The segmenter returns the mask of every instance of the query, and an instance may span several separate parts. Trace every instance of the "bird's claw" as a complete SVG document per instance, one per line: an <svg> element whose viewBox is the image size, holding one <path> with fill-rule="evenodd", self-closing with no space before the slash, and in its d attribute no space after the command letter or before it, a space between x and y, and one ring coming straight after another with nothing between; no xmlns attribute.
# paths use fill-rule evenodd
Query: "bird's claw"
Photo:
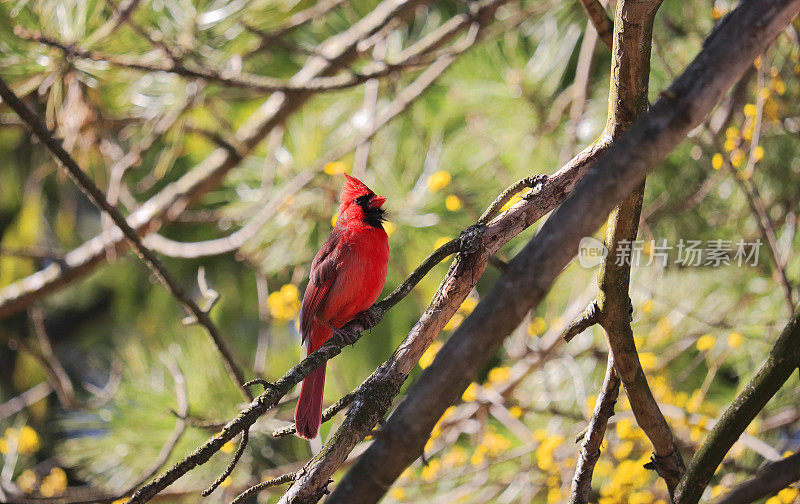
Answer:
<svg viewBox="0 0 800 504"><path fill-rule="evenodd" d="M370 329L379 323L383 315L383 311L379 308L374 305L362 312L357 315L354 320L362 325L362 327L366 329L368 328Z"/></svg>
<svg viewBox="0 0 800 504"><path fill-rule="evenodd" d="M340 328L338 329L334 329L334 334L342 339L343 342L347 345L354 345L360 336L360 332L354 330L352 329Z"/></svg>

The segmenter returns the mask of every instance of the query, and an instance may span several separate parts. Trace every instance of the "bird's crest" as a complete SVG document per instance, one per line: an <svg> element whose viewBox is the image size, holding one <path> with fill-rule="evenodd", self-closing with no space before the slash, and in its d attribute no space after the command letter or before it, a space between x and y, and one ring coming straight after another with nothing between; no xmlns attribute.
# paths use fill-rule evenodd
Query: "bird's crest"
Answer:
<svg viewBox="0 0 800 504"><path fill-rule="evenodd" d="M341 203L348 203L352 201L357 197L373 193L371 189L358 179L347 174L344 174L346 178L341 194L340 199Z"/></svg>

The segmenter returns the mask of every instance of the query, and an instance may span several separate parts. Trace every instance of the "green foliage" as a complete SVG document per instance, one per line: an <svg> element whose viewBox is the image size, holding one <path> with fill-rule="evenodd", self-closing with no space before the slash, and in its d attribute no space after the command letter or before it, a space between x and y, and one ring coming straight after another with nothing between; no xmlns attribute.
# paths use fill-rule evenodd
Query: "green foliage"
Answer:
<svg viewBox="0 0 800 504"><path fill-rule="evenodd" d="M167 56L135 27L153 29L192 65L289 79L307 57L279 46L254 51L261 41L241 23L269 31L314 2L155 0L143 3L111 35L101 36L114 10L103 0L32 0L0 3L0 75L41 114L100 187L107 189L116 160L144 145L140 160L126 173L119 207L126 214L197 166L218 147L208 131L229 139L269 97L255 91L65 56L59 50L14 36L14 25L103 53L132 56L153 64ZM409 108L372 137L364 181L387 199L392 232L388 293L442 241L457 237L506 186L530 174L550 173L600 134L606 117L610 59L606 47L598 45L579 124L570 124L569 109L586 20L577 2L523 2L535 15L466 52ZM29 422L44 439L14 470L14 482L42 486L46 473L24 473L40 461L65 467L71 484L84 482L109 491L124 489L148 468L175 427L176 389L169 367L174 363L185 377L191 417L206 420L231 419L242 401L201 329L181 325L182 309L132 255L113 256L97 272L44 299L49 333L81 400L93 398L81 383L103 386L115 361L123 364L120 385L106 405L90 410L66 411L52 396L0 422L5 429ZM305 355L295 324L298 299L289 299L266 321L260 321L255 274L263 274L273 295L289 284L302 292L313 256L328 235L342 178L324 157L365 129L364 86L317 94L186 212L186 222L170 223L158 232L169 238L190 243L225 236L241 228L296 175L311 170L312 181L289 196L252 239L238 252L187 260L165 258L166 266L188 287L196 284L197 269L204 266L210 286L222 295L211 314L246 374L274 380ZM421 501L447 495L461 502L492 502L524 480L529 501L554 502L565 498L576 453L569 440L585 425L586 405L603 379L605 345L600 330L590 330L565 347L547 364L530 370L494 409L479 390L500 391L523 356L535 354L581 310L595 290L594 270L568 266L539 310L515 333L460 403L461 423L441 422L428 448L429 466L415 463L386 501ZM680 439L692 449L764 358L788 314L775 263L763 238L758 267L677 268L673 249L668 268L642 267L633 271L634 331L655 393ZM641 239L755 241L762 233L738 181L754 182L775 228L778 246L796 296L800 273L798 221L798 72L796 43L783 35L760 61L765 90L760 142L764 152L751 173L734 164L736 148L749 155L755 121L744 106L757 103L756 67L748 78L744 101L734 103L728 132L697 131L648 177ZM0 110L0 289L20 280L104 231L98 213L5 107ZM423 312L448 267L441 263L361 341L329 363L324 401L331 403L360 384L394 350ZM651 101L691 59L728 2L665 2L656 21L650 92ZM269 432L290 420L295 401L290 400L255 425L251 444L222 497L257 480L295 469L311 454L299 439L272 439ZM596 472L601 501L659 502L665 491L649 492L657 479L637 467L627 481L612 467L646 459L650 449L644 437L616 426ZM375 7L375 0L354 0L284 37L308 50L349 27ZM460 2L441 2L422 9L385 39L388 61L466 7ZM0 349L0 398L13 398L45 378L40 365L17 348ZM229 462L229 449L173 486L191 503ZM731 486L764 459L746 443L735 446L736 466L713 484ZM377 101L379 111L420 73L413 69L381 80ZM795 449L796 422L781 429L751 432L777 450ZM501 274L490 266L467 303L440 338L444 340ZM189 426L169 459L173 463L214 432ZM798 400L794 380L767 407L763 418ZM500 251L498 258L510 259L536 231L536 224ZM8 319L8 328L36 341L24 313ZM48 257L24 257L6 252L40 247L54 252ZM161 120L174 115L175 123L145 146ZM488 476L477 490L460 491L477 473ZM322 427L323 439L341 422L340 418ZM355 160L350 152L338 161L350 170ZM719 154L725 165L716 171L713 155ZM260 331L267 351L258 355ZM620 419L632 416L622 403ZM514 12L500 9L501 21Z"/></svg>

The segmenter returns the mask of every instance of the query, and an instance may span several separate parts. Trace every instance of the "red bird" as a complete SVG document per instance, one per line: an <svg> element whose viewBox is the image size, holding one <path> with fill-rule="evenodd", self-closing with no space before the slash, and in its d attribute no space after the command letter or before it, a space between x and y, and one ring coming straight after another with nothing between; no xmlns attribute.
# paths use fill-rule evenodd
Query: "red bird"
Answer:
<svg viewBox="0 0 800 504"><path fill-rule="evenodd" d="M388 237L382 226L384 211L381 207L385 201L385 197L379 196L357 179L345 174L346 180L341 193L339 213L335 226L328 239L316 255L311 266L310 279L304 294L300 315L300 330L309 354L318 349L342 327L361 312L371 307L383 289L389 256ZM294 416L297 434L302 438L313 439L317 435L321 422L322 405L326 365L323 364L304 379Z"/></svg>

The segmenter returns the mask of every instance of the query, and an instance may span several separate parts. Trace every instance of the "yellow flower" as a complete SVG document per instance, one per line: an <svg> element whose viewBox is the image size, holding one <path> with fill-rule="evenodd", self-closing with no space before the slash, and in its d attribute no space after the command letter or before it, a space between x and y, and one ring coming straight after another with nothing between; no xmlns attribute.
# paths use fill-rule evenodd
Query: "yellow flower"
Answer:
<svg viewBox="0 0 800 504"><path fill-rule="evenodd" d="M586 402L585 404L586 410L588 413L588 415L591 415L596 405L597 401L597 396L595 395L590 395L586 398Z"/></svg>
<svg viewBox="0 0 800 504"><path fill-rule="evenodd" d="M755 116L757 112L757 108L755 104L749 103L747 103L744 107L744 112L745 116L751 117Z"/></svg>
<svg viewBox="0 0 800 504"><path fill-rule="evenodd" d="M620 440L625 440L634 441L642 437L642 432L634 423L630 418L624 418L617 422L615 427L616 433Z"/></svg>
<svg viewBox="0 0 800 504"><path fill-rule="evenodd" d="M716 341L715 337L709 334L706 334L697 339L696 347L699 351L703 352L707 351L711 349L715 346Z"/></svg>
<svg viewBox="0 0 800 504"><path fill-rule="evenodd" d="M509 413L513 416L517 418L521 418L524 413L524 411L520 406L516 405L515 406L511 406L509 409Z"/></svg>
<svg viewBox="0 0 800 504"><path fill-rule="evenodd" d="M731 126L726 129L726 138L734 140L738 139L739 135L739 131L736 127L732 126Z"/></svg>
<svg viewBox="0 0 800 504"><path fill-rule="evenodd" d="M453 446L449 451L442 459L445 466L448 467L460 466L466 464L468 460L467 453L465 449L458 446Z"/></svg>
<svg viewBox="0 0 800 504"><path fill-rule="evenodd" d="M648 352L644 352L639 354L640 362L642 367L645 372L649 372L655 370L658 366L658 359L655 354Z"/></svg>
<svg viewBox="0 0 800 504"><path fill-rule="evenodd" d="M602 459L597 462L595 467L594 474L601 478L608 476L612 471L614 467L611 461L606 459Z"/></svg>
<svg viewBox="0 0 800 504"><path fill-rule="evenodd" d="M779 79L776 79L773 83L773 88L779 95L783 95L786 91L786 87L783 81Z"/></svg>
<svg viewBox="0 0 800 504"><path fill-rule="evenodd" d="M467 388L462 395L462 400L465 402L471 402L476 400L477 398L478 385L473 382Z"/></svg>
<svg viewBox="0 0 800 504"><path fill-rule="evenodd" d="M448 195L445 200L445 205L447 209L452 212L455 212L459 210L463 207L463 203L459 197L455 195Z"/></svg>
<svg viewBox="0 0 800 504"><path fill-rule="evenodd" d="M47 476L45 476L39 489L40 493L45 497L51 497L62 494L67 489L67 477L65 472L60 467L54 467Z"/></svg>
<svg viewBox="0 0 800 504"><path fill-rule="evenodd" d="M489 382L494 383L501 383L506 381L510 378L511 374L510 368L506 366L496 367L490 370L487 377Z"/></svg>
<svg viewBox="0 0 800 504"><path fill-rule="evenodd" d="M267 300L271 316L278 321L283 322L294 319L299 312L301 304L298 288L291 284L285 284L280 290L270 293Z"/></svg>
<svg viewBox="0 0 800 504"><path fill-rule="evenodd" d="M461 314L457 313L452 316L452 317L447 323L444 327L443 330L447 331L451 331L456 329L463 321L465 317Z"/></svg>
<svg viewBox="0 0 800 504"><path fill-rule="evenodd" d="M800 490L796 488L792 487L788 487L778 492L777 497L781 500L782 504L790 504L794 502L800 494Z"/></svg>
<svg viewBox="0 0 800 504"><path fill-rule="evenodd" d="M727 341L728 346L732 348L737 348L741 346L743 339L742 334L735 332L729 334Z"/></svg>
<svg viewBox="0 0 800 504"><path fill-rule="evenodd" d="M468 297L462 302L457 311L463 314L468 315L474 310L478 303L478 299L474 297Z"/></svg>
<svg viewBox="0 0 800 504"><path fill-rule="evenodd" d="M513 206L517 203L522 200L522 197L518 195L514 195L500 208L500 212L504 212Z"/></svg>
<svg viewBox="0 0 800 504"><path fill-rule="evenodd" d="M430 193L434 193L444 188L450 184L452 177L450 173L446 171L438 171L430 176L427 182L427 188Z"/></svg>
<svg viewBox="0 0 800 504"><path fill-rule="evenodd" d="M486 446L487 454L493 458L507 450L511 447L511 442L505 437L492 429L488 429L485 433L480 444Z"/></svg>
<svg viewBox="0 0 800 504"><path fill-rule="evenodd" d="M737 142L733 139L728 138L724 143L724 147L725 151L729 152L734 150L737 146Z"/></svg>
<svg viewBox="0 0 800 504"><path fill-rule="evenodd" d="M773 496L765 501L765 504L782 504L782 503L781 499L776 496Z"/></svg>
<svg viewBox="0 0 800 504"><path fill-rule="evenodd" d="M336 213L332 216L331 221L331 226L334 228L338 219L338 213Z"/></svg>
<svg viewBox="0 0 800 504"><path fill-rule="evenodd" d="M643 491L637 491L631 493L628 498L628 504L651 504L654 500L654 496L651 492Z"/></svg>
<svg viewBox="0 0 800 504"><path fill-rule="evenodd" d="M406 494L405 490L401 487L393 487L390 491L390 496L394 499L398 501L402 501L406 499Z"/></svg>
<svg viewBox="0 0 800 504"><path fill-rule="evenodd" d="M41 445L39 438L39 435L32 428L25 425L19 432L19 452L28 455L38 452Z"/></svg>
<svg viewBox="0 0 800 504"><path fill-rule="evenodd" d="M429 461L428 465L422 469L421 473L421 477L426 481L433 481L437 476L441 468L441 462L438 458L433 460Z"/></svg>
<svg viewBox="0 0 800 504"><path fill-rule="evenodd" d="M633 441L624 441L618 445L613 449L613 456L619 460L627 459L633 451L634 445Z"/></svg>
<svg viewBox="0 0 800 504"><path fill-rule="evenodd" d="M721 495L727 491L729 489L724 485L716 485L711 488L711 496L712 498L717 497Z"/></svg>
<svg viewBox="0 0 800 504"><path fill-rule="evenodd" d="M419 361L419 366L423 369L427 368L433 361L436 355L443 345L442 341L434 341L426 350L420 358Z"/></svg>
<svg viewBox="0 0 800 504"><path fill-rule="evenodd" d="M5 453L12 446L16 445L17 452L24 455L29 455L37 452L41 446L40 438L37 432L29 426L25 425L18 430L13 428L6 429L4 439L0 440L0 453Z"/></svg>
<svg viewBox="0 0 800 504"><path fill-rule="evenodd" d="M686 406L686 410L691 413L697 412L700 408L704 395L702 391L698 389L693 392L688 400Z"/></svg>
<svg viewBox="0 0 800 504"><path fill-rule="evenodd" d="M234 450L235 446L233 442L229 441L223 445L220 449L223 453L232 453Z"/></svg>
<svg viewBox="0 0 800 504"><path fill-rule="evenodd" d="M393 232L394 233L396 229L396 225L389 221L387 221L383 223L383 227L388 237L392 236Z"/></svg>
<svg viewBox="0 0 800 504"><path fill-rule="evenodd" d="M470 459L471 465L476 466L480 466L484 463L486 459L487 447L484 445L478 445Z"/></svg>
<svg viewBox="0 0 800 504"><path fill-rule="evenodd" d="M331 162L325 164L323 170L325 174L332 175L336 175L350 172L350 166L346 163L339 161Z"/></svg>
<svg viewBox="0 0 800 504"><path fill-rule="evenodd" d="M535 317L528 327L528 332L531 336L543 334L547 328L547 324L544 319L540 317Z"/></svg>
<svg viewBox="0 0 800 504"><path fill-rule="evenodd" d="M547 500L548 504L552 504L561 502L563 500L564 496L559 487L553 487L548 490Z"/></svg>
<svg viewBox="0 0 800 504"><path fill-rule="evenodd" d="M226 477L219 485L220 488L225 488L231 486L232 482L232 480L230 476Z"/></svg>
<svg viewBox="0 0 800 504"><path fill-rule="evenodd" d="M754 157L756 161L760 161L764 157L764 153L765 153L763 146L757 145L754 151Z"/></svg>
<svg viewBox="0 0 800 504"><path fill-rule="evenodd" d="M29 469L25 469L22 473L17 479L16 482L19 487L23 492L28 493L32 493L35 489L38 478L35 472Z"/></svg>
<svg viewBox="0 0 800 504"><path fill-rule="evenodd" d="M548 471L554 468L554 461L553 452L564 442L564 437L559 435L552 435L554 436L549 436L542 440L536 450L535 454L538 467L544 471Z"/></svg>
<svg viewBox="0 0 800 504"><path fill-rule="evenodd" d="M718 170L722 167L724 162L724 158L722 154L720 153L715 153L712 157L712 166L714 170Z"/></svg>
<svg viewBox="0 0 800 504"><path fill-rule="evenodd" d="M746 157L742 149L736 148L731 152L730 159L731 164L735 169L741 166L745 160Z"/></svg>
<svg viewBox="0 0 800 504"><path fill-rule="evenodd" d="M414 470L409 466L402 472L398 479L398 481L410 481L414 476Z"/></svg>
<svg viewBox="0 0 800 504"><path fill-rule="evenodd" d="M439 237L434 243L434 249L438 249L446 244L450 241L451 241L451 238L445 237Z"/></svg>

